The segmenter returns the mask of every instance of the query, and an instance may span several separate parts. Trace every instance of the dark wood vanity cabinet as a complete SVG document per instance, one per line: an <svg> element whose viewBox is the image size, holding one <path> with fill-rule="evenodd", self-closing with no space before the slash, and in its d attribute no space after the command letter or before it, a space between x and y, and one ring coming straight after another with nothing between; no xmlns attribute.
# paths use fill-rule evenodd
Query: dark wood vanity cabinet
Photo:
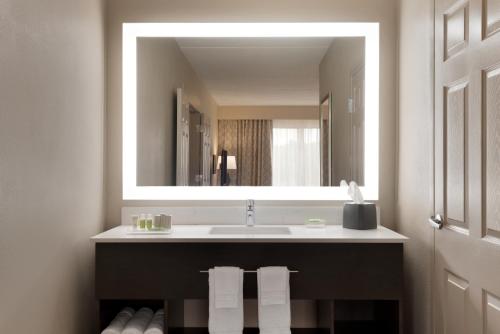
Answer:
<svg viewBox="0 0 500 334"><path fill-rule="evenodd" d="M96 270L95 274L96 296L100 304L101 330L110 321L116 310L125 305L142 303L146 305L166 307L169 329L182 327L182 300L187 299L208 299L208 274L200 272L216 266L237 266L246 270L253 270L265 266L284 266L299 272L290 274L290 291L292 299L318 300L318 326L330 333L355 333L341 328L345 323L336 320L336 308L358 302L369 303L373 309L372 331L368 330L362 333L400 333L403 289L403 243L397 243L191 243L175 242L153 243L131 243L96 243ZM257 297L257 282L255 274L247 273L244 282L244 297L252 299Z"/></svg>

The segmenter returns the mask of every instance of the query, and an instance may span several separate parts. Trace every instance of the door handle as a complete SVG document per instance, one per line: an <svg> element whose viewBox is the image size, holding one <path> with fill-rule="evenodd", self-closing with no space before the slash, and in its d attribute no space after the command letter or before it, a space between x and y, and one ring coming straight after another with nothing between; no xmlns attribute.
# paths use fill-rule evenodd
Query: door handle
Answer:
<svg viewBox="0 0 500 334"><path fill-rule="evenodd" d="M431 226L432 227L439 230L443 228L443 219L441 215L439 214L434 215L436 216L431 216L428 220L428 222Z"/></svg>

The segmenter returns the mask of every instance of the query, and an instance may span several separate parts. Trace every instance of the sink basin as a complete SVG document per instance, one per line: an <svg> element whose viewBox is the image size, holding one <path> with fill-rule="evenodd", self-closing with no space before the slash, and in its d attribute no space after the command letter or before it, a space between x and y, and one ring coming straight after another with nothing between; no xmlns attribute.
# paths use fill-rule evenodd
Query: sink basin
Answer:
<svg viewBox="0 0 500 334"><path fill-rule="evenodd" d="M255 227L237 226L228 226L226 227L212 227L209 233L213 235L258 235L287 235L291 234L289 227L276 227L278 226L271 227L253 226Z"/></svg>

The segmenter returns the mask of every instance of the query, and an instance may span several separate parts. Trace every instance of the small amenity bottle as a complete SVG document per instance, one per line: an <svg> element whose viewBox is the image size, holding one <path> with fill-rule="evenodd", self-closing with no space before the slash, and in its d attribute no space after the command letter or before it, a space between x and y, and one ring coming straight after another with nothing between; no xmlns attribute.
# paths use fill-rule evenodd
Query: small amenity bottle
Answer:
<svg viewBox="0 0 500 334"><path fill-rule="evenodd" d="M146 227L146 216L145 214L141 214L139 218L139 226L138 226L140 230L144 230Z"/></svg>
<svg viewBox="0 0 500 334"><path fill-rule="evenodd" d="M139 229L139 216L137 215L132 215L131 217L132 223L132 227L135 229Z"/></svg>
<svg viewBox="0 0 500 334"><path fill-rule="evenodd" d="M146 229L148 230L152 230L153 228L153 216L152 214L148 214L146 220Z"/></svg>
<svg viewBox="0 0 500 334"><path fill-rule="evenodd" d="M156 230L162 230L161 217L161 215L156 215L154 216L153 225L153 229Z"/></svg>

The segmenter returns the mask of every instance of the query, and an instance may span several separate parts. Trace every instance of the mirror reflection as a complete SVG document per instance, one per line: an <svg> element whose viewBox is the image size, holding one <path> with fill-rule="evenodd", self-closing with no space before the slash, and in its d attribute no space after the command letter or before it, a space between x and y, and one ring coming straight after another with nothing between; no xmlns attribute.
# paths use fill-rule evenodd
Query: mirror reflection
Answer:
<svg viewBox="0 0 500 334"><path fill-rule="evenodd" d="M365 43L363 37L309 38L144 38L137 39L137 124L138 128L137 157L137 181L139 186L337 186L342 179L356 181L359 185L364 185L364 71Z"/></svg>

